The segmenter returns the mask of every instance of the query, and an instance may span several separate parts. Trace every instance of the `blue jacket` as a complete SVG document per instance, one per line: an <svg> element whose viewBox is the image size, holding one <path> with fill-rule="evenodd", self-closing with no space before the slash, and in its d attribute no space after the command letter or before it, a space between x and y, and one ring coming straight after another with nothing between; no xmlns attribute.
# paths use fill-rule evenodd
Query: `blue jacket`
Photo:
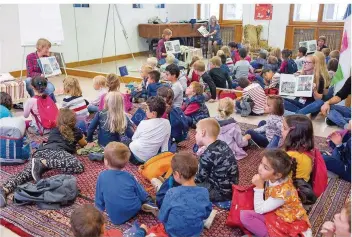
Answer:
<svg viewBox="0 0 352 237"><path fill-rule="evenodd" d="M207 118L210 116L209 113L207 106L205 104L205 98L203 94L201 95L197 95L190 98L186 98L184 102L183 108L185 115L191 118L192 122L190 125L193 126L197 124L197 122L201 120L202 119ZM200 108L195 111L194 110L192 107L194 107L194 104L198 104L199 107Z"/></svg>
<svg viewBox="0 0 352 237"><path fill-rule="evenodd" d="M12 117L12 115L9 109L2 105L0 105L0 118L11 117Z"/></svg>
<svg viewBox="0 0 352 237"><path fill-rule="evenodd" d="M129 118L126 116L127 122L127 127L124 134L120 134L116 132L112 134L109 130L107 123L106 125L107 119L107 110L104 110L97 113L96 114L94 118L91 122L88 128L87 135L87 141L89 142L93 142L93 135L98 126L99 126L98 135L98 144L104 147L110 142L115 141L120 142L123 135L127 136L128 138L132 138L134 132L133 131L133 127L131 122Z"/></svg>
<svg viewBox="0 0 352 237"><path fill-rule="evenodd" d="M147 95L148 97L152 96L156 96L157 94L158 87L159 88L165 85L161 84L163 83L158 82L159 83L153 83L148 85L147 90Z"/></svg>

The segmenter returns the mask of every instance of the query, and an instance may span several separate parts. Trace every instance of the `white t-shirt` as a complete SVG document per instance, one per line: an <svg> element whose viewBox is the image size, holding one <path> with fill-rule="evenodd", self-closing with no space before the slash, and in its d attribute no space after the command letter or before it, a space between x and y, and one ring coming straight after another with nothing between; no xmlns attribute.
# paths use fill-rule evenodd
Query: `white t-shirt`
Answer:
<svg viewBox="0 0 352 237"><path fill-rule="evenodd" d="M174 93L174 97L173 104L174 107L181 107L183 102L183 88L180 82L178 81L176 81L176 82L172 84L172 89Z"/></svg>
<svg viewBox="0 0 352 237"><path fill-rule="evenodd" d="M132 141L129 146L130 149L136 157L137 156L140 160L146 161L157 154L161 147L161 152L168 151L168 142L170 137L171 131L171 126L169 120L161 118L154 118L150 119L141 121L136 130L132 138Z"/></svg>

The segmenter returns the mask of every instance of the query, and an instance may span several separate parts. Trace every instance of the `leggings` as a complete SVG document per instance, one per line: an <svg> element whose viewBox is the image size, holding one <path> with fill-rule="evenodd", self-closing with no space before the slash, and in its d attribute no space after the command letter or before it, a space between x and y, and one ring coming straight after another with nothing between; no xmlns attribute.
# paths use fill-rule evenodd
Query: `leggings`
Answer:
<svg viewBox="0 0 352 237"><path fill-rule="evenodd" d="M3 186L3 188L7 189L9 193L13 192L16 187L33 179L31 171L32 167L32 160L35 159L46 160L46 167L48 170L53 169L59 169L61 172L70 174L75 173L81 173L84 171L84 167L82 163L73 155L64 150L60 150L44 149L46 150L41 150L34 153L32 159L25 165L24 170L17 174L12 176L7 180Z"/></svg>
<svg viewBox="0 0 352 237"><path fill-rule="evenodd" d="M256 213L255 211L251 210L243 210L241 211L240 212L240 220L241 222L245 228L256 236L260 237L264 237L268 236L268 233L267 228L265 224L265 220L264 215Z"/></svg>

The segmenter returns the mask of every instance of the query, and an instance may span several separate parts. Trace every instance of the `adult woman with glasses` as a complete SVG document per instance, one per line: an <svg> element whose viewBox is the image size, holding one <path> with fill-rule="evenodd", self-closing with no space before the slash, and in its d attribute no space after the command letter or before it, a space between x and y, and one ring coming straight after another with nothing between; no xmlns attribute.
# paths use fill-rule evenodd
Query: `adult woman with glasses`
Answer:
<svg viewBox="0 0 352 237"><path fill-rule="evenodd" d="M331 89L330 91L326 90L324 96L324 89L330 85L331 80L326 66L324 53L318 52L312 55L308 55L303 63L303 69L301 75L314 75L313 93L311 97L301 97L293 99L284 99L284 105L286 110L293 112L297 114L310 114L315 117L319 112L321 107L325 101L331 98L333 90Z"/></svg>

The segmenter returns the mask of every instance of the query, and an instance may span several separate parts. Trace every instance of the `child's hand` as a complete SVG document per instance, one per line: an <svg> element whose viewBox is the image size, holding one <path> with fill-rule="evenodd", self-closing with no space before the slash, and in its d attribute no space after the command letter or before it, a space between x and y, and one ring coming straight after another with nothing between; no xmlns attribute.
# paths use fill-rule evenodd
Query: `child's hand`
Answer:
<svg viewBox="0 0 352 237"><path fill-rule="evenodd" d="M333 222L329 221L328 221L324 223L320 232L324 237L333 237L335 234L335 229L336 231L335 224Z"/></svg>
<svg viewBox="0 0 352 237"><path fill-rule="evenodd" d="M148 228L147 227L145 224L141 224L140 227L140 228L146 230L144 231L148 232Z"/></svg>
<svg viewBox="0 0 352 237"><path fill-rule="evenodd" d="M216 100L215 99L211 99L207 102L212 103L216 102Z"/></svg>
<svg viewBox="0 0 352 237"><path fill-rule="evenodd" d="M255 188L262 189L264 188L264 180L261 179L259 175L260 174L257 174L253 176L252 180L252 184L253 184L257 187Z"/></svg>
<svg viewBox="0 0 352 237"><path fill-rule="evenodd" d="M342 143L342 139L343 139L340 133L336 132L334 132L331 136L331 140L337 147L337 145L341 145Z"/></svg>
<svg viewBox="0 0 352 237"><path fill-rule="evenodd" d="M241 97L237 97L236 100L237 101L241 101L242 98Z"/></svg>
<svg viewBox="0 0 352 237"><path fill-rule="evenodd" d="M90 148L96 146L96 143L95 142L91 142L87 144L85 148Z"/></svg>
<svg viewBox="0 0 352 237"><path fill-rule="evenodd" d="M243 136L243 139L248 141L249 140L251 139L251 135L249 134L247 134Z"/></svg>

